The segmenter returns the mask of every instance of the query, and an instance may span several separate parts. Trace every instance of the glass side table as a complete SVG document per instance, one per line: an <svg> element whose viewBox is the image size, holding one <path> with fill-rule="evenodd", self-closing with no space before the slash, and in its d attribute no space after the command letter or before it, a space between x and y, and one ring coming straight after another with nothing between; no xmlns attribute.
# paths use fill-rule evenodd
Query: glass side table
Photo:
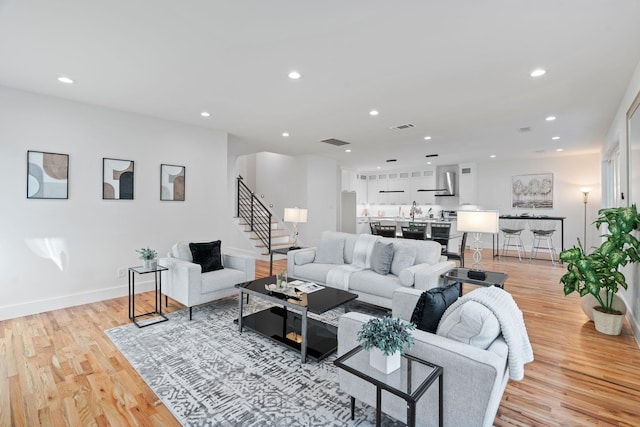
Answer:
<svg viewBox="0 0 640 427"><path fill-rule="evenodd" d="M334 365L376 386L376 426L380 427L381 423L382 401L382 389L403 399L407 402L407 426L416 427L416 403L437 379L438 381L438 394L439 426L443 427L443 367L403 353L401 361L401 368L387 375L370 366L369 359L369 352L358 346L335 360ZM351 396L351 418L354 419L355 405L355 397ZM413 369L416 363L423 365L426 369Z"/></svg>
<svg viewBox="0 0 640 427"><path fill-rule="evenodd" d="M140 328L163 322L169 320L162 312L161 295L162 297L162 279L161 272L169 269L163 266L158 265L155 269L148 269L142 266L132 267L128 269L129 295L128 293L129 301L129 318L136 326ZM153 273L155 277L155 310L141 314L135 314L135 275L149 274ZM139 323L136 319L143 317L150 316L157 315L155 321L147 321L143 323Z"/></svg>

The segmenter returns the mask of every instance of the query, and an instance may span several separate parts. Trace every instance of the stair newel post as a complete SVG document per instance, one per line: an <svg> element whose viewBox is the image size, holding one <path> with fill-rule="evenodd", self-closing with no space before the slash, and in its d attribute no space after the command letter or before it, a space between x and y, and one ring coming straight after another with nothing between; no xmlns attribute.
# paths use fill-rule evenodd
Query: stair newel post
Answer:
<svg viewBox="0 0 640 427"><path fill-rule="evenodd" d="M268 247L268 252L271 253L271 249L272 233L272 229L271 225L272 221L272 214L269 210L268 221L268 242L267 249Z"/></svg>
<svg viewBox="0 0 640 427"><path fill-rule="evenodd" d="M255 194L253 193L251 193L251 197L250 216L250 230L253 231L254 231L254 204Z"/></svg>
<svg viewBox="0 0 640 427"><path fill-rule="evenodd" d="M237 179L237 189L236 208L236 217L240 218L240 208L241 188L241 182L242 178L240 175Z"/></svg>

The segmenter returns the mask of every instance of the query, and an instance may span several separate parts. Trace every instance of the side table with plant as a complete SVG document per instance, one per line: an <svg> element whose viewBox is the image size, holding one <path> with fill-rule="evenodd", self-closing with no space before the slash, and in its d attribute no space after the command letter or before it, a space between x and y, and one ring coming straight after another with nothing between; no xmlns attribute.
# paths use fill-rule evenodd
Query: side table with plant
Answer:
<svg viewBox="0 0 640 427"><path fill-rule="evenodd" d="M371 366L387 374L391 373L400 367L401 359L401 354L404 350L405 345L410 349L415 340L409 331L413 330L417 327L412 323L404 322L400 318L394 319L390 316L386 316L381 318L374 318L365 323L360 330L357 335L358 340L364 349L370 351L370 362Z"/></svg>
<svg viewBox="0 0 640 427"><path fill-rule="evenodd" d="M640 262L640 242L632 233L640 228L640 219L635 204L629 207L609 208L599 210L598 217L594 223L598 229L605 223L607 227L607 233L603 235L606 239L599 247L593 249L592 253L586 253L578 238L578 246L562 251L560 255L560 260L567 263L567 271L560 281L564 286L564 294L568 295L574 292L578 292L583 297L590 294L595 298L599 305L593 308L593 316L596 329L600 332L611 335L620 335L625 313L614 309L614 298L620 287L627 289L626 277L619 269L631 262Z"/></svg>
<svg viewBox="0 0 640 427"><path fill-rule="evenodd" d="M154 249L148 248L142 248L135 251L141 256L139 258L143 260L143 265L145 269L152 270L157 268L157 253Z"/></svg>

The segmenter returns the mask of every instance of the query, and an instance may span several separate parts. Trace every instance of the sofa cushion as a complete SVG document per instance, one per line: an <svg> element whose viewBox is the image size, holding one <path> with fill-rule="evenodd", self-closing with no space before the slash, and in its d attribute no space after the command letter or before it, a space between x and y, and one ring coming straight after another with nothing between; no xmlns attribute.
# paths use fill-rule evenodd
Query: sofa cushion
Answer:
<svg viewBox="0 0 640 427"><path fill-rule="evenodd" d="M326 283L327 275L331 269L336 268L336 264L320 264L315 262L302 265L295 265L293 268L293 277L302 279L302 280L325 284Z"/></svg>
<svg viewBox="0 0 640 427"><path fill-rule="evenodd" d="M371 256L371 267L375 272L379 274L386 275L390 272L393 256L393 243L384 243L381 241L376 241L374 244Z"/></svg>
<svg viewBox="0 0 640 427"><path fill-rule="evenodd" d="M413 246L402 243L394 243L393 246L394 250L393 259L390 272L397 276L398 276L402 270L409 267L413 265L416 258L417 249Z"/></svg>
<svg viewBox="0 0 640 427"><path fill-rule="evenodd" d="M402 286L398 277L394 275L390 274L384 276L377 273L372 270L366 270L358 271L351 274L349 278L349 291L352 292L357 293L361 292L374 295L391 300L393 295L394 290Z"/></svg>
<svg viewBox="0 0 640 427"><path fill-rule="evenodd" d="M201 265L202 273L223 269L221 253L221 240L204 243L188 243L192 254L194 263Z"/></svg>
<svg viewBox="0 0 640 427"><path fill-rule="evenodd" d="M344 250L344 263L349 264L353 264L353 258L354 248L359 235L355 234L333 231L323 231L321 236L321 240L340 240L340 239L345 241Z"/></svg>
<svg viewBox="0 0 640 427"><path fill-rule="evenodd" d="M237 270L230 268L226 268L205 273L201 275L202 284L200 289L202 294L219 291L231 288L236 284L246 281L246 273L243 271Z"/></svg>
<svg viewBox="0 0 640 427"><path fill-rule="evenodd" d="M301 250L303 251L299 251L294 254L294 263L298 265L308 264L313 262L315 258L315 251L311 250Z"/></svg>
<svg viewBox="0 0 640 427"><path fill-rule="evenodd" d="M433 288L422 293L416 305L411 318L411 322L416 324L417 328L432 333L436 333L441 317L449 306L458 299L460 290L460 282L449 285Z"/></svg>
<svg viewBox="0 0 640 427"><path fill-rule="evenodd" d="M442 320L437 329L437 334L447 338L462 342L486 350L501 333L500 325L495 315L486 306L474 301L467 301L447 314L446 318Z"/></svg>
<svg viewBox="0 0 640 427"><path fill-rule="evenodd" d="M319 241L316 247L316 253L314 263L325 264L344 264L344 249L345 239L338 239L336 240L323 240Z"/></svg>
<svg viewBox="0 0 640 427"><path fill-rule="evenodd" d="M178 242L172 246L171 253L173 257L189 262L193 262L192 254L188 242Z"/></svg>

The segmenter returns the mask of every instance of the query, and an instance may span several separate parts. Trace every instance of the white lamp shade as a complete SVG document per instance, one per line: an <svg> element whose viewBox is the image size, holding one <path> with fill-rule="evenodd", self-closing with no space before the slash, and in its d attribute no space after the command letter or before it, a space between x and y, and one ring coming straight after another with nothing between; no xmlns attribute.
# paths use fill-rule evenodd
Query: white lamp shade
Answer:
<svg viewBox="0 0 640 427"><path fill-rule="evenodd" d="M499 230L499 211L457 211L457 230L463 232L490 233L497 233Z"/></svg>
<svg viewBox="0 0 640 427"><path fill-rule="evenodd" d="M307 223L307 209L295 208L285 208L284 213L284 222L301 223Z"/></svg>

